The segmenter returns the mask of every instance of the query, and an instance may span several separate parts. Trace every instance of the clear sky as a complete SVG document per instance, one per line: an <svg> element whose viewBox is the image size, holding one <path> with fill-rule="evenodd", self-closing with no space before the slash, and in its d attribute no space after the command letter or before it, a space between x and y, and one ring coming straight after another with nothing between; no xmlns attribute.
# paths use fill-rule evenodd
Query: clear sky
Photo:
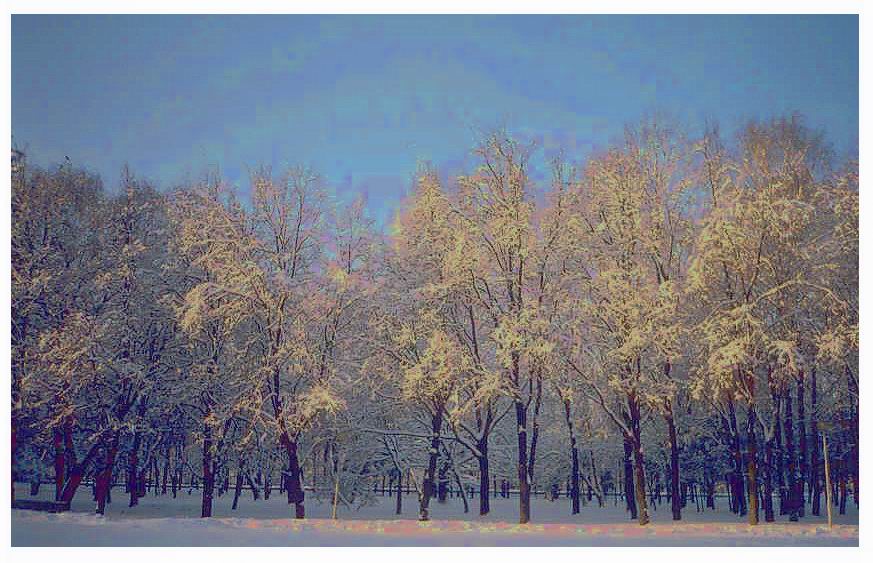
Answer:
<svg viewBox="0 0 873 563"><path fill-rule="evenodd" d="M537 138L549 151L560 145L579 158L619 136L624 125L654 111L671 113L694 131L708 118L717 119L727 129L745 119L798 111L807 116L811 126L824 128L839 155L856 152L858 133L858 18L854 16L184 16L18 16L12 16L12 120L14 141L39 165L60 162L64 157L99 172L108 186L116 186L123 162L164 188L199 174L217 164L228 179L247 189L247 169L262 164L310 164L320 171L340 194L363 190L377 218L384 220L407 189L418 160L429 160L444 170L461 170L479 131L503 125L516 134Z"/></svg>

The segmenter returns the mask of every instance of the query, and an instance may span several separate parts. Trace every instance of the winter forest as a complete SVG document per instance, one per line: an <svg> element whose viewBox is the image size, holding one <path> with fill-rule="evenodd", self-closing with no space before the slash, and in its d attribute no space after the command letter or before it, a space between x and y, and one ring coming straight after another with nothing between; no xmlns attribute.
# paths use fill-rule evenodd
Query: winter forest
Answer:
<svg viewBox="0 0 873 563"><path fill-rule="evenodd" d="M487 515L496 499L511 500L519 524L540 522L536 502L552 500L581 521L612 505L643 527L658 509L679 522L690 512L722 511L749 525L845 512L859 503L858 324L859 163L837 159L825 136L797 114L740 123L729 136L712 123L695 136L665 118L646 118L628 126L621 139L583 159L567 153L545 156L541 147L501 129L482 135L470 151L474 166L451 178L423 162L391 224L377 224L362 197L350 202L334 196L317 169L253 167L247 184L234 188L214 169L186 185L158 189L126 167L117 179L104 179L72 162L40 168L14 150L12 173L12 434L14 499L90 500L98 514L137 506L146 495L198 498L195 516L210 517L218 498L242 498L287 500L287 518L307 519L312 502L361 512L378 500L425 522L436 506L471 515Z"/></svg>

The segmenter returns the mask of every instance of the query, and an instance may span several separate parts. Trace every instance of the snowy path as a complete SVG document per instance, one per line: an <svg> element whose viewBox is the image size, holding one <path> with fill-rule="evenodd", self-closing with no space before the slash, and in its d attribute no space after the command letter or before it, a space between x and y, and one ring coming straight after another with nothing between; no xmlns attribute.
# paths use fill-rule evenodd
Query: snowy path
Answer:
<svg viewBox="0 0 873 563"><path fill-rule="evenodd" d="M735 523L688 523L676 524L656 523L644 528L632 523L588 524L534 524L522 526L516 524L442 520L424 523L407 520L334 520L315 519L300 521L288 519L215 518L208 520L185 518L166 518L113 520L80 513L54 514L12 511L13 546L379 546L515 546L575 545L596 546L630 545L763 546L858 546L858 526L838 525L831 530L816 524L769 524L756 527Z"/></svg>
<svg viewBox="0 0 873 563"><path fill-rule="evenodd" d="M214 519L198 519L200 498L196 490L189 496L186 490L177 497L148 495L140 500L140 505L129 509L122 490L113 491L114 502L108 506L106 518L95 517L88 488L82 488L74 500L71 513L57 514L12 510L12 546L387 546L450 545L459 546L574 545L597 546L629 545L760 546L858 546L858 510L851 504L849 514L836 517L834 529L828 530L824 517L807 517L794 524L782 517L777 523L752 527L720 505L720 510L697 512L691 503L683 513L683 522L672 523L668 504L652 511L653 523L643 528L629 520L623 508L611 501L603 509L589 503L578 516L571 516L566 502L550 502L538 497L533 504L533 524L517 526L517 499L492 499L492 513L485 518L463 513L460 500L453 498L444 504L432 503L432 522L416 522L416 498L411 495L404 498L402 519L393 514L393 498L377 497L374 505L359 509L339 509L339 520L329 520L330 506L309 495L307 502L307 521L289 519L289 508L282 496L272 495L269 501L253 501L250 494L241 497L238 511L231 510L232 494L215 499ZM52 495L47 487L41 491L40 498ZM477 511L477 500L470 501L471 512Z"/></svg>

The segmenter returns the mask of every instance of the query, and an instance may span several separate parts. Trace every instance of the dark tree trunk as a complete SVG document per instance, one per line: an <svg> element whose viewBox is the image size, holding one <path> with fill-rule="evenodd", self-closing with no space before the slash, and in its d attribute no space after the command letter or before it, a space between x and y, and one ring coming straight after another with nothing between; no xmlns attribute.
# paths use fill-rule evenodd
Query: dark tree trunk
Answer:
<svg viewBox="0 0 873 563"><path fill-rule="evenodd" d="M435 494L435 483L437 464L439 455L440 441L440 434L442 426L442 409L438 408L435 415L431 418L432 426L432 430L428 460L428 466L425 473L420 498L419 521L425 521L429 520L429 506L430 500Z"/></svg>
<svg viewBox="0 0 873 563"><path fill-rule="evenodd" d="M112 472L118 448L119 437L117 431L105 450L104 466L101 471L95 476L96 490L96 503L97 501L96 513L101 515L105 514L105 507L111 485L112 477Z"/></svg>
<svg viewBox="0 0 873 563"><path fill-rule="evenodd" d="M167 495L167 490L169 474L169 459L167 459L164 464L162 475L161 491L161 495Z"/></svg>
<svg viewBox="0 0 873 563"><path fill-rule="evenodd" d="M839 473L839 515L846 515L847 483L847 464L845 458L838 463L840 468Z"/></svg>
<svg viewBox="0 0 873 563"><path fill-rule="evenodd" d="M666 419L667 423L671 449L670 460L670 473L671 501L672 519L675 521L681 520L681 508L679 488L680 488L679 463L679 451L677 433L672 407L672 404L668 401L666 405Z"/></svg>
<svg viewBox="0 0 873 563"><path fill-rule="evenodd" d="M489 473L488 444L487 437L483 437L477 444L477 448L481 454L477 457L479 466L479 506L480 516L484 516L490 512L489 486ZM495 495L496 493L496 485L495 487Z"/></svg>
<svg viewBox="0 0 873 563"><path fill-rule="evenodd" d="M442 504L446 503L448 491L448 484L447 477L448 467L447 463L444 463L439 466L438 474L437 497L437 501Z"/></svg>
<svg viewBox="0 0 873 563"><path fill-rule="evenodd" d="M806 494L809 470L808 465L808 439L806 431L805 392L805 374L803 370L799 370L797 385L798 427L799 459L799 465L797 503L798 501L797 512L799 517L805 516Z"/></svg>
<svg viewBox="0 0 873 563"><path fill-rule="evenodd" d="M241 494L243 480L242 469L242 465L241 463L237 470L235 484L235 488L234 497L232 505L232 510L236 510L238 506L238 502Z"/></svg>
<svg viewBox="0 0 873 563"><path fill-rule="evenodd" d="M563 399L565 420L568 430L570 441L571 467L570 484L570 495L572 504L571 513L575 515L580 513L580 495L579 472L579 460L577 440L572 422L571 409L571 404L569 398ZM590 485L589 487L589 501L590 499Z"/></svg>
<svg viewBox="0 0 873 563"><path fill-rule="evenodd" d="M402 514L403 481L401 469L397 469L396 491L396 495L395 514L399 515Z"/></svg>
<svg viewBox="0 0 873 563"><path fill-rule="evenodd" d="M295 518L302 519L305 517L305 510L304 503L305 497L301 481L301 473L297 451L298 444L296 440L292 440L285 430L280 436L280 440L288 458L288 471L286 482L287 499L289 504L295 503Z"/></svg>
<svg viewBox="0 0 873 563"><path fill-rule="evenodd" d="M797 494L796 457L794 444L793 403L791 390L790 386L786 386L785 391L785 428L784 426L787 463L787 484L789 499L788 505L790 518L793 522L797 520L797 507L798 503Z"/></svg>
<svg viewBox="0 0 873 563"><path fill-rule="evenodd" d="M71 502L86 472L100 448L101 444L98 442L92 446L81 462L73 463L69 468L69 474L66 480L59 500L63 502ZM67 457L67 464L71 458Z"/></svg>
<svg viewBox="0 0 873 563"><path fill-rule="evenodd" d="M259 490L255 482L252 481L251 475L247 470L244 474L247 483L252 493L253 501L259 500Z"/></svg>
<svg viewBox="0 0 873 563"><path fill-rule="evenodd" d="M729 418L729 425L732 437L732 448L734 467L732 478L732 488L734 500L734 510L741 515L746 515L747 510L745 498L743 476L743 465L741 448L740 443L740 434L736 416L736 412L733 400L728 400Z"/></svg>
<svg viewBox="0 0 873 563"><path fill-rule="evenodd" d="M52 433L54 452L54 469L55 491L55 500L59 500L64 487L65 475L65 460L63 448L63 437L62 432L58 429L54 429Z"/></svg>
<svg viewBox="0 0 873 563"><path fill-rule="evenodd" d="M624 465L623 472L624 478L623 482L624 494L626 502L626 508L630 513L631 519L637 519L637 511L636 498L634 492L635 488L633 478L633 461L632 463L633 448L631 440L628 436L624 436Z"/></svg>
<svg viewBox="0 0 873 563"><path fill-rule="evenodd" d="M634 487L638 512L638 524L645 525L649 523L649 520L646 497L646 490L644 464L641 446L639 441L636 437L633 441L633 447L635 487Z"/></svg>
<svg viewBox="0 0 873 563"><path fill-rule="evenodd" d="M783 477L782 458L783 451L782 446L782 398L780 394L780 386L773 377L772 368L768 367L767 382L771 400L771 406L773 421L773 436L765 440L765 463L767 470L767 480L764 487L770 486L771 494L774 489L778 491L779 499L779 508L781 516L786 513L786 494ZM765 499L765 520L769 522L773 520L767 520L768 508L767 504L769 503L769 510L773 508L772 493L770 499Z"/></svg>
<svg viewBox="0 0 873 563"><path fill-rule="evenodd" d="M517 474L519 481L519 523L524 524L530 522L530 489L529 474L527 466L528 457L527 450L527 405L521 401L515 401L515 406L517 426L518 461ZM518 355L514 354L513 361L514 365L514 369L518 369Z"/></svg>
<svg viewBox="0 0 873 563"><path fill-rule="evenodd" d="M859 503L859 413L856 401L859 396L859 392L857 381L853 376L848 363L847 362L845 370L849 394L848 395L850 406L849 415L850 413L849 423L851 443L849 447L848 456L849 467L847 473L851 473L854 502L857 506Z"/></svg>
<svg viewBox="0 0 873 563"><path fill-rule="evenodd" d="M128 469L129 507L137 506L139 497L139 489L137 481L138 471L138 452L141 440L141 435L139 431L135 431L133 443L129 454Z"/></svg>
<svg viewBox="0 0 873 563"><path fill-rule="evenodd" d="M820 463L819 442L817 403L817 380L815 367L813 367L811 373L811 430L812 444L810 466L810 477L812 501L812 514L816 516L820 515L821 491Z"/></svg>
<svg viewBox="0 0 873 563"><path fill-rule="evenodd" d="M782 412L782 399L777 390L773 392L775 424L773 443L774 454L774 487L778 489L780 515L785 515L788 511L788 495L785 486L784 463L783 429Z"/></svg>
<svg viewBox="0 0 873 563"><path fill-rule="evenodd" d="M578 449L575 444L575 437L571 449L571 477L570 484L571 508L571 514L580 514L580 494L579 471L579 456Z"/></svg>
<svg viewBox="0 0 873 563"><path fill-rule="evenodd" d="M77 464L70 470L68 479L66 481L61 496L59 500L63 502L71 502L84 476L85 469L82 465Z"/></svg>
<svg viewBox="0 0 873 563"><path fill-rule="evenodd" d="M705 478L706 500L706 507L715 510L715 480L710 478L710 479Z"/></svg>
<svg viewBox="0 0 873 563"><path fill-rule="evenodd" d="M757 525L759 520L758 497L757 469L758 465L757 460L757 446L755 426L757 424L754 403L748 404L748 419L747 423L748 445L748 458L747 462L749 503L748 520L750 525ZM754 397L754 382L749 385L752 390L752 397Z"/></svg>
<svg viewBox="0 0 873 563"><path fill-rule="evenodd" d="M733 473L732 471L725 474L725 483L726 489L729 493L728 498L729 503L729 507L732 513L738 513L738 507L735 506L735 502L736 500L733 493L735 489L733 479Z"/></svg>
<svg viewBox="0 0 873 563"><path fill-rule="evenodd" d="M154 477L152 490L154 496L158 496L159 492L160 479L161 473L160 468L158 462L157 456L155 456L152 461L153 467L153 473Z"/></svg>
<svg viewBox="0 0 873 563"><path fill-rule="evenodd" d="M766 522L774 522L775 518L772 499L773 493L773 470L774 466L773 453L773 440L768 438L765 442L765 463L767 471L766 475L764 499L764 513Z"/></svg>
<svg viewBox="0 0 873 563"><path fill-rule="evenodd" d="M20 401L22 372L24 368L26 349L22 344L16 345L16 342L24 342L27 331L27 317L23 316L20 323L13 321L13 327L17 325L19 332L14 330L12 340L14 348L18 349L16 356L17 361L12 361L11 404L11 411L10 474L10 484L11 504L15 503L16 462L18 442L18 433L21 402ZM37 479L37 493L39 486L39 479ZM34 497L33 491L33 482L31 488L31 493ZM19 316L13 313L13 319Z"/></svg>
<svg viewBox="0 0 873 563"><path fill-rule="evenodd" d="M591 483L594 485L599 507L603 508L604 504L603 491L595 462L593 450L589 450L589 454L591 477L591 481L589 484L589 502L591 499L590 495L591 491Z"/></svg>
<svg viewBox="0 0 873 563"><path fill-rule="evenodd" d="M73 424L72 419L68 417L63 426L64 448L65 466L66 472L71 472L73 468L77 465L76 456L73 440Z"/></svg>
<svg viewBox="0 0 873 563"><path fill-rule="evenodd" d="M146 476L150 462L147 459L147 462L140 473L137 481L138 487L137 496L140 498L144 497L146 493L146 489L147 481Z"/></svg>
<svg viewBox="0 0 873 563"><path fill-rule="evenodd" d="M649 519L646 495L646 485L644 463L641 441L640 410L640 406L638 398L634 395L628 395L628 406L629 418L631 426L632 436L630 436L633 451L634 465L634 487L638 516L637 520L640 525L645 525L649 523Z"/></svg>
<svg viewBox="0 0 873 563"><path fill-rule="evenodd" d="M535 377L535 389L533 414L531 422L531 435L528 462L527 466L528 476L528 483L532 485L535 481L534 471L539 437L539 417L542 401L542 377L539 372Z"/></svg>
<svg viewBox="0 0 873 563"><path fill-rule="evenodd" d="M144 468L144 472L146 472L146 479L143 486L143 497L148 491L149 487L155 483L154 477L154 473L153 460L147 460L146 468Z"/></svg>
<svg viewBox="0 0 873 563"><path fill-rule="evenodd" d="M203 431L202 473L203 487L202 493L201 518L212 517L212 507L214 483L212 452L213 446L212 433L212 429L209 423L205 421Z"/></svg>

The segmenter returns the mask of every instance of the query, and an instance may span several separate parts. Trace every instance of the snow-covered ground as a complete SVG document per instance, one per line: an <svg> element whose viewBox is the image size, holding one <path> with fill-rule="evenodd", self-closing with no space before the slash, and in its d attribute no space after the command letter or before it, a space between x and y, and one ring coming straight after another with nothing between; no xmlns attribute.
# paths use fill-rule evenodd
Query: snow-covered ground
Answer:
<svg viewBox="0 0 873 563"><path fill-rule="evenodd" d="M629 520L623 508L611 499L604 509L588 503L579 515L571 516L565 500L553 502L538 497L532 506L533 524L517 526L517 499L492 499L492 514L480 519L475 498L470 501L470 514L464 515L461 500L453 497L445 504L432 502L431 523L417 523L417 503L414 494L404 498L403 516L394 516L394 498L377 497L377 504L356 510L340 507L337 520L330 520L330 504L317 502L311 495L307 502L307 520L293 520L283 496L274 495L268 500L253 501L249 491L240 499L238 511L231 510L232 493L215 499L213 519L199 519L199 492L182 492L178 497L146 495L135 508L129 508L123 490L113 490L115 502L108 506L106 517L95 517L89 489L83 487L75 498L70 513L58 514L12 510L12 546L194 546L441 545L705 545L790 546L807 545L858 546L857 509L851 504L847 516L835 515L835 526L829 530L824 517L807 517L797 524L780 517L777 523L752 527L728 511L724 499L716 511L697 512L692 502L683 513L683 522L673 523L667 503L652 511L652 524L644 528ZM46 486L38 497L50 498L51 490ZM20 498L31 498L21 486L17 489Z"/></svg>

